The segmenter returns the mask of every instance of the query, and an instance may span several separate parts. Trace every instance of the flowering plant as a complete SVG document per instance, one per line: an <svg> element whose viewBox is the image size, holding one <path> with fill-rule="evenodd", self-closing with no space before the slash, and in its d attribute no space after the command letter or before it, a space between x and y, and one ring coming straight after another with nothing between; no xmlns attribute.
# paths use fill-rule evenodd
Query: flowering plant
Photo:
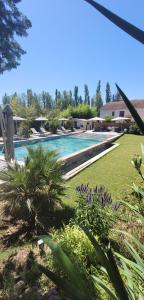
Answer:
<svg viewBox="0 0 144 300"><path fill-rule="evenodd" d="M98 235L100 238L108 236L109 231L112 226L114 221L115 211L117 211L119 207L119 203L113 203L111 195L109 194L103 186L97 186L93 188L90 188L89 185L82 184L82 185L76 187L76 190L78 194L78 197L76 211L75 216L76 222L77 222L83 226L87 227L93 234Z"/></svg>

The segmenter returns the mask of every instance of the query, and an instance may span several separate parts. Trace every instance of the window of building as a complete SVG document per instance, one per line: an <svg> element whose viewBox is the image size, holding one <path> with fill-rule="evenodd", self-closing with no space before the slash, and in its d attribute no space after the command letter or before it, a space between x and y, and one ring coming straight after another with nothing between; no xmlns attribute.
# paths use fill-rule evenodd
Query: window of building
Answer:
<svg viewBox="0 0 144 300"><path fill-rule="evenodd" d="M119 113L119 117L124 117L124 111L120 111Z"/></svg>
<svg viewBox="0 0 144 300"><path fill-rule="evenodd" d="M113 110L112 112L112 117L114 117L115 116L115 112Z"/></svg>

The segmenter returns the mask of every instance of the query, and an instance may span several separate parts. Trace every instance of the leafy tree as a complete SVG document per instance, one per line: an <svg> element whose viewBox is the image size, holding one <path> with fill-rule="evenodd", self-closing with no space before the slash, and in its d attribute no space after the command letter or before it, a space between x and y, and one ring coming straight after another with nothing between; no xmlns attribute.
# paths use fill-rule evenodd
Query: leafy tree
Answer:
<svg viewBox="0 0 144 300"><path fill-rule="evenodd" d="M109 103L111 100L111 93L110 86L109 82L107 82L106 87L106 103Z"/></svg>
<svg viewBox="0 0 144 300"><path fill-rule="evenodd" d="M72 91L70 89L69 94L69 104L72 105L73 105L73 100Z"/></svg>
<svg viewBox="0 0 144 300"><path fill-rule="evenodd" d="M76 107L78 104L78 86L75 86L74 89L74 103Z"/></svg>
<svg viewBox="0 0 144 300"><path fill-rule="evenodd" d="M55 93L55 102L57 105L57 101L59 97L59 92L56 88Z"/></svg>
<svg viewBox="0 0 144 300"><path fill-rule="evenodd" d="M123 101L123 99L120 94L119 91L117 91L114 96L113 100L114 102L117 101Z"/></svg>
<svg viewBox="0 0 144 300"><path fill-rule="evenodd" d="M96 99L95 103L97 111L98 117L100 114L100 108L102 107L103 103L101 95L101 82L99 79L96 91Z"/></svg>
<svg viewBox="0 0 144 300"><path fill-rule="evenodd" d="M90 98L88 86L85 84L84 87L84 103L90 105Z"/></svg>
<svg viewBox="0 0 144 300"><path fill-rule="evenodd" d="M27 105L28 107L32 105L33 101L33 93L31 89L27 89Z"/></svg>
<svg viewBox="0 0 144 300"><path fill-rule="evenodd" d="M61 204L60 197L64 192L64 188L61 170L61 162L57 160L57 155L55 151L46 151L41 147L39 147L35 150L28 148L28 155L23 166L16 164L12 167L9 167L8 170L0 172L0 178L4 180L5 184L0 186L0 200L5 201L9 207L8 212L11 215L15 216L16 219L22 219L27 222L30 228L30 231L34 232L38 230L39 227L42 228L50 223L54 213L54 209Z"/></svg>
<svg viewBox="0 0 144 300"><path fill-rule="evenodd" d="M31 27L31 23L29 19L20 12L17 6L17 4L22 0L13 0L9 1L5 0L0 0L0 21L1 19L0 26L0 73L2 73L7 70L11 70L12 68L16 68L19 64L20 59L22 55L26 53L21 47L20 45L15 39L16 36L27 36L27 30Z"/></svg>
<svg viewBox="0 0 144 300"><path fill-rule="evenodd" d="M79 101L78 99L79 104L82 104L83 102L82 96L79 96Z"/></svg>
<svg viewBox="0 0 144 300"><path fill-rule="evenodd" d="M41 99L43 106L44 109L51 109L53 105L53 101L51 96L48 92L44 92L44 90L41 95Z"/></svg>

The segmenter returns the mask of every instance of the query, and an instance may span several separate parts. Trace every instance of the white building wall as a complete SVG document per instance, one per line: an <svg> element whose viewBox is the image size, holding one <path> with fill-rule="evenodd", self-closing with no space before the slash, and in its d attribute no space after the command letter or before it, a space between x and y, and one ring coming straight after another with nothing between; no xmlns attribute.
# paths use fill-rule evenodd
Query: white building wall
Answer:
<svg viewBox="0 0 144 300"><path fill-rule="evenodd" d="M105 118L107 116L112 116L112 112L115 112L114 116L112 117L115 118L120 116L120 111L124 111L124 117L126 117L130 116L130 113L128 109L122 109L120 110L110 110L112 111L108 110L101 110L100 113L100 117ZM137 109L138 112L141 118L144 119L144 110L143 108L141 109Z"/></svg>

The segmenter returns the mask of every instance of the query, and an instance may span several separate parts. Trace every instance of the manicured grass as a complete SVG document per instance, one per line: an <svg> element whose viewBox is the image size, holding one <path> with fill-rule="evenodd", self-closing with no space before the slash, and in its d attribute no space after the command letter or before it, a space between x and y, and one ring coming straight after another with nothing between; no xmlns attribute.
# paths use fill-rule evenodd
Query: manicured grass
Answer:
<svg viewBox="0 0 144 300"><path fill-rule="evenodd" d="M141 154L140 144L144 142L144 136L130 135L124 135L115 142L120 144L120 146L102 158L70 180L66 182L67 188L66 195L63 200L67 204L71 206L75 205L76 196L75 187L83 183L87 184L88 182L91 187L98 185L104 185L107 189L112 195L114 199L124 199L126 194L130 194L132 190L131 187L134 182L140 184L141 180L137 174L136 170L132 167L131 160L134 154Z"/></svg>

